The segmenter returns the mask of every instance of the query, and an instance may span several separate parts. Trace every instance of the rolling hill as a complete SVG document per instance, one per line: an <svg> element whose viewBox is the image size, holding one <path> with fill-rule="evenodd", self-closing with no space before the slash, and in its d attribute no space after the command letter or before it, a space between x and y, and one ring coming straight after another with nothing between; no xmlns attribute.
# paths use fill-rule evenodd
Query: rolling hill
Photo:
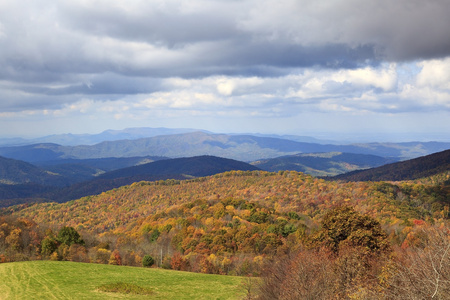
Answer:
<svg viewBox="0 0 450 300"><path fill-rule="evenodd" d="M146 253L157 259L157 266L189 271L244 275L256 270L258 264L282 253L288 249L296 249L307 235L315 232L328 211L341 205L349 206L379 221L394 244L400 245L405 241L414 242L415 236L408 234L415 224L440 224L450 217L448 210L450 190L445 186L430 185L404 182L397 184L381 182L355 182L327 181L293 171L271 173L263 171L232 171L211 176L182 181L172 180L153 182L138 182L99 194L64 203L43 203L6 208L0 211L0 224L8 222L8 228L20 228L25 236L37 236L31 232L42 228L37 224L45 224L45 228L58 228L70 226L79 230L86 242L89 251L78 253L75 259L106 263L115 249L120 252L123 264L135 266L140 265L140 260L136 260L136 256L143 257ZM168 266L164 264L165 257L176 258L179 264ZM30 239L24 239L25 246L17 249L27 249ZM29 255L37 255L32 247ZM2 218L6 214L10 219ZM11 229L2 238L7 237Z"/></svg>
<svg viewBox="0 0 450 300"><path fill-rule="evenodd" d="M278 264L277 258L293 256L304 245L322 249L328 245L319 240L326 220L333 216L331 233L342 232L346 239L348 219L360 214L354 240L373 241L371 232L375 232L385 247L383 251L390 251L390 244L394 249L423 250L424 230L439 227L448 243L448 232L444 227L450 216L448 209L450 190L445 186L408 182L395 183L327 181L293 171L268 172L262 171L232 171L206 177L179 181L138 182L99 194L60 204L46 203L18 206L0 210L0 242L7 247L0 248L0 258L4 262L27 259L54 259L96 263L91 265L62 262L34 262L34 267L13 269L9 263L0 264L0 271L6 281L0 287L1 295L19 293L20 298L27 298L29 292L47 285L51 287L45 297L66 298L68 294L80 298L104 294L92 290L105 281L114 282L125 274L132 283L156 289L162 299L170 299L169 295L161 293L169 287L171 293L188 285L196 279L183 277L172 278L170 274L192 274L184 272L169 273L165 270L158 270L157 281L146 276L151 271L143 270L135 273L136 268L124 268L113 275L110 270L118 270L116 266L102 266L98 264L120 264L130 266L141 266L146 256L150 254L158 268L217 274L258 276L265 265L281 266L280 271L285 272L287 264ZM333 253L338 264L346 259L345 269L338 269L338 280L344 276L355 276L347 270L348 266L360 268L362 253L361 246L349 244L347 250ZM81 235L85 242L68 245L55 239L64 230L64 226L70 226ZM369 251L370 261L376 260L375 270L383 270L392 266L392 260L384 261L384 255ZM201 298L203 286L210 291L213 284L204 277L202 286L182 293L190 297ZM334 258L328 254L315 258L313 269ZM368 273L369 284L384 273ZM399 251L385 253L392 257L405 253ZM312 270L307 272L314 278L316 272ZM431 250L425 254L435 255L436 251ZM354 281L348 281L352 289Z"/></svg>
<svg viewBox="0 0 450 300"><path fill-rule="evenodd" d="M144 164L167 158L163 157L145 156L147 157L130 157L116 158L116 157L92 159L64 159L41 162L36 162L35 165L53 173L61 175L71 179L72 183L76 183L93 179L99 175L110 171Z"/></svg>
<svg viewBox="0 0 450 300"><path fill-rule="evenodd" d="M113 179L145 175L155 176L158 175L183 175L191 177L202 177L233 170L241 170L248 171L259 170L259 168L246 163L234 160L207 155L203 156L169 159L161 160L149 163L108 172L99 176L100 179Z"/></svg>
<svg viewBox="0 0 450 300"><path fill-rule="evenodd" d="M111 189L141 181L154 181L170 179L180 180L206 176L233 170L250 171L255 170L259 170L259 168L246 163L228 159L210 156L201 156L199 157L169 159L161 160L135 166L107 172L90 180L73 184L69 186L59 188L46 186L42 184L34 184L30 183L25 185L6 187L0 185L0 199L4 199L0 203L0 207L27 202L33 202L33 198L49 201L64 202L90 195L98 194Z"/></svg>
<svg viewBox="0 0 450 300"><path fill-rule="evenodd" d="M355 171L333 177L333 179L352 181L391 181L412 180L430 176L445 172L450 170L450 150L444 151L421 157L405 161L390 164L366 170Z"/></svg>
<svg viewBox="0 0 450 300"><path fill-rule="evenodd" d="M290 170L302 172L316 176L334 176L340 174L349 172L354 170L365 169L391 163L396 160L372 155L335 152L328 153L315 153L299 154L252 162L251 164L264 170L274 172L282 170Z"/></svg>
<svg viewBox="0 0 450 300"><path fill-rule="evenodd" d="M70 180L63 176L44 170L24 161L17 160L0 157L0 184L10 185L31 183L58 186L62 186L67 185Z"/></svg>
<svg viewBox="0 0 450 300"><path fill-rule="evenodd" d="M200 274L159 269L149 269L132 267L69 262L47 261L30 261L4 264L0 264L0 291L1 299L95 299L148 299L149 295L103 292L98 289L104 284L126 283L144 287L152 291L150 299L242 299L245 295L245 291L241 284L244 278L235 276L222 276L210 274Z"/></svg>

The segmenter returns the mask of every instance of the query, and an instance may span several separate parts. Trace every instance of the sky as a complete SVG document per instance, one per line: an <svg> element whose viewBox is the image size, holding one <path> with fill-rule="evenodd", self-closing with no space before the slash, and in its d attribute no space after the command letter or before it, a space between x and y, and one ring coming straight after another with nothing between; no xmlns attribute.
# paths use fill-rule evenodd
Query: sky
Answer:
<svg viewBox="0 0 450 300"><path fill-rule="evenodd" d="M225 133L257 133L307 135L322 138L345 138L372 140L450 140L450 1L446 0L196 0L126 0L0 0L0 137L22 136L27 137L66 133L98 133L104 130L135 127L195 128Z"/></svg>

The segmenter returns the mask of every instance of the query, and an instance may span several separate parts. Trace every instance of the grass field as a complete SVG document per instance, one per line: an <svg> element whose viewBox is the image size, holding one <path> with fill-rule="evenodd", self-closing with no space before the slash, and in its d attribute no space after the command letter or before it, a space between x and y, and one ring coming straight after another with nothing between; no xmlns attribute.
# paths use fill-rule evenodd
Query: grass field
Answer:
<svg viewBox="0 0 450 300"><path fill-rule="evenodd" d="M245 294L242 284L244 278L228 276L201 274L167 270L81 263L48 261L32 261L30 262L17 262L0 264L0 299L242 299ZM114 293L102 292L98 290L99 286L118 282L133 284L153 291L153 295L131 295L120 293Z"/></svg>

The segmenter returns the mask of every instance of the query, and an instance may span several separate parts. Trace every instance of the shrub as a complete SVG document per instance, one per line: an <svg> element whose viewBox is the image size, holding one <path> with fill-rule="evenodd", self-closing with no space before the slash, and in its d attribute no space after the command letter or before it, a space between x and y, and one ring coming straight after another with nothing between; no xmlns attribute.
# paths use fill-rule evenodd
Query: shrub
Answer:
<svg viewBox="0 0 450 300"><path fill-rule="evenodd" d="M151 267L155 262L153 257L149 255L145 255L143 258L142 263L143 267Z"/></svg>

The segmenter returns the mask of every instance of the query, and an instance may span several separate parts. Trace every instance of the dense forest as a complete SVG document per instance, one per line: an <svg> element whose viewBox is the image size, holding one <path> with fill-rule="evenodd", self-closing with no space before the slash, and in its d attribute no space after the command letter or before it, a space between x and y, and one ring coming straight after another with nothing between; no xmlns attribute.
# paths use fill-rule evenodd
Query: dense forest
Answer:
<svg viewBox="0 0 450 300"><path fill-rule="evenodd" d="M403 283L394 271L408 265L407 251L428 249L427 243L448 243L448 229L450 189L448 185L449 171L418 181L390 183L386 182L351 182L327 181L297 172L231 171L216 175L188 180L167 180L138 182L100 194L61 204L47 203L19 205L3 209L0 221L0 252L2 261L37 259L67 260L140 266L150 257L155 266L185 271L237 275L263 276L265 284L260 289L281 285L269 275L282 271L269 268L287 264L296 275L301 265L297 258L301 256L308 260L330 262L322 275L334 273L333 277L323 279L334 281L335 290L326 291L346 297L361 292L368 297L376 289L381 289L380 276L388 276L386 267L395 274L383 289L387 293L397 293ZM343 280L337 272L337 267L348 268L354 260L366 264L359 272L348 270L351 280L357 280L358 292L350 281ZM431 235L422 232L434 230L438 238L445 232L447 239L430 240ZM67 227L74 231L67 235Z"/></svg>

